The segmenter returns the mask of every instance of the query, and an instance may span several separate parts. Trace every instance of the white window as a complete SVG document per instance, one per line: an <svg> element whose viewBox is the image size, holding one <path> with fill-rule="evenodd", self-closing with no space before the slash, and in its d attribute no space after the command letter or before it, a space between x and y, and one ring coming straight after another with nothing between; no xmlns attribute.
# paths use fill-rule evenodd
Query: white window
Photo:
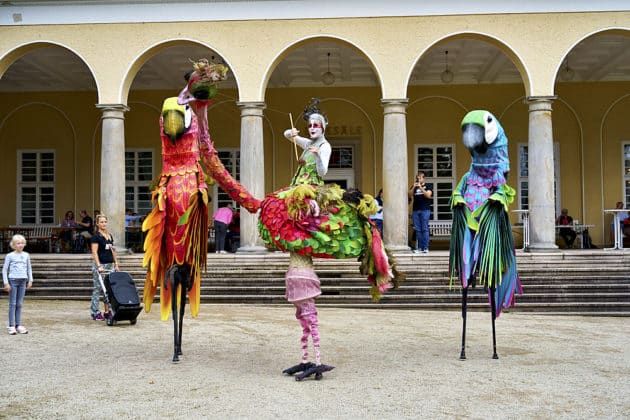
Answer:
<svg viewBox="0 0 630 420"><path fill-rule="evenodd" d="M416 145L415 164L416 170L414 174L422 170L425 174L425 182L429 183L433 185L433 206L431 216L431 220L452 220L452 215L449 203L456 182L455 175L454 144L438 144L436 145Z"/></svg>
<svg viewBox="0 0 630 420"><path fill-rule="evenodd" d="M18 150L18 194L17 224L53 224L55 220L55 152L51 150Z"/></svg>
<svg viewBox="0 0 630 420"><path fill-rule="evenodd" d="M340 140L334 139L329 139L331 146L331 154L328 167L328 172L323 178L326 183L337 183L342 189L355 188L355 176L357 168L357 163L354 158L359 141L344 139Z"/></svg>
<svg viewBox="0 0 630 420"><path fill-rule="evenodd" d="M630 203L630 142L625 142L622 144L623 174L623 184L624 188L623 193L624 204L624 208L629 208L627 207Z"/></svg>
<svg viewBox="0 0 630 420"><path fill-rule="evenodd" d="M527 143L518 143L518 172L519 176L518 183L518 195L519 209L524 210L529 210L528 193L529 189L528 176L528 147ZM560 214L560 176L559 163L558 159L559 155L559 144L554 142L554 193L556 210L556 214Z"/></svg>
<svg viewBox="0 0 630 420"><path fill-rule="evenodd" d="M217 150L219 159L220 159L226 169L235 180L240 181L240 149L235 148L231 149L226 149ZM226 206L228 203L232 203L236 210L238 207L238 203L236 203L215 183L213 198L215 212L218 208Z"/></svg>
<svg viewBox="0 0 630 420"><path fill-rule="evenodd" d="M141 216L149 214L152 208L151 197L150 184L154 177L153 170L153 149L127 149L125 153L125 207Z"/></svg>

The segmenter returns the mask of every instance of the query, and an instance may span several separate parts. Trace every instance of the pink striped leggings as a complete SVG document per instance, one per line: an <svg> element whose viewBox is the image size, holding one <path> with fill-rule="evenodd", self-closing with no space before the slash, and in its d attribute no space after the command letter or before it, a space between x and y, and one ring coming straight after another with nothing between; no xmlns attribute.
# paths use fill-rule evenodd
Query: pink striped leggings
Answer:
<svg viewBox="0 0 630 420"><path fill-rule="evenodd" d="M301 339L302 357L302 363L308 363L308 340L309 334L312 338L313 345L315 356L315 364L320 366L320 345L317 311L314 298L310 298L292 303L296 306L296 317L300 323L303 329L303 334Z"/></svg>

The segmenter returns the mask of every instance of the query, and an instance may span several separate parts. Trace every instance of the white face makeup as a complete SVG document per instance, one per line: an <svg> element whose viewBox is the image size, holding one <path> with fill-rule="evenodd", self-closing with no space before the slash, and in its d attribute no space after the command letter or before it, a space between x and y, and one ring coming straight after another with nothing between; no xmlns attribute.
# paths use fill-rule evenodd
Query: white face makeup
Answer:
<svg viewBox="0 0 630 420"><path fill-rule="evenodd" d="M310 119L308 123L308 127L309 135L311 139L315 139L319 137L323 134L323 130L322 123L318 120L314 119Z"/></svg>

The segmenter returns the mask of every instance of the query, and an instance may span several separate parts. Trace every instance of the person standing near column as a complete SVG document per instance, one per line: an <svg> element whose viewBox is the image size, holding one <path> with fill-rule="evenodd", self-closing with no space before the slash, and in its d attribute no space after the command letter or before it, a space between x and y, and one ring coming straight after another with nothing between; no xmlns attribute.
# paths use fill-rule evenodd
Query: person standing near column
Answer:
<svg viewBox="0 0 630 420"><path fill-rule="evenodd" d="M215 233L215 237L216 253L226 253L225 246L225 242L227 234L228 227L232 221L233 215L233 207L232 203L228 203L227 205L221 208L216 211L213 216Z"/></svg>
<svg viewBox="0 0 630 420"><path fill-rule="evenodd" d="M374 214L369 217L375 224L382 238L383 236L383 191L381 188L375 198L378 205L378 211Z"/></svg>
<svg viewBox="0 0 630 420"><path fill-rule="evenodd" d="M429 223L431 211L433 189L432 185L425 182L425 173L422 171L418 171L415 181L409 190L408 195L412 202L412 219L416 236L417 247L412 251L415 253L428 253L429 243Z"/></svg>

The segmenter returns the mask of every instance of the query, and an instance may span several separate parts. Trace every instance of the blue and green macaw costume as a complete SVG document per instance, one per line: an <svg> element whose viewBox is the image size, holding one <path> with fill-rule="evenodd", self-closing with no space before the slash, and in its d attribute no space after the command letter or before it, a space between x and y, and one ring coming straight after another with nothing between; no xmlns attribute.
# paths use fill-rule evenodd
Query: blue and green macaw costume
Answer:
<svg viewBox="0 0 630 420"><path fill-rule="evenodd" d="M475 285L477 275L480 284L484 285L494 292L495 316L499 315L502 309L511 306L514 302L514 293L522 293L517 272L513 236L507 207L514 201L515 190L506 184L506 178L509 171L508 140L502 127L494 115L485 110L475 110L468 113L461 122L464 144L469 150L472 156L472 162L469 170L462 178L453 193L451 199L451 207L453 215L453 224L450 248L449 266L451 283L458 277L463 288Z"/></svg>

